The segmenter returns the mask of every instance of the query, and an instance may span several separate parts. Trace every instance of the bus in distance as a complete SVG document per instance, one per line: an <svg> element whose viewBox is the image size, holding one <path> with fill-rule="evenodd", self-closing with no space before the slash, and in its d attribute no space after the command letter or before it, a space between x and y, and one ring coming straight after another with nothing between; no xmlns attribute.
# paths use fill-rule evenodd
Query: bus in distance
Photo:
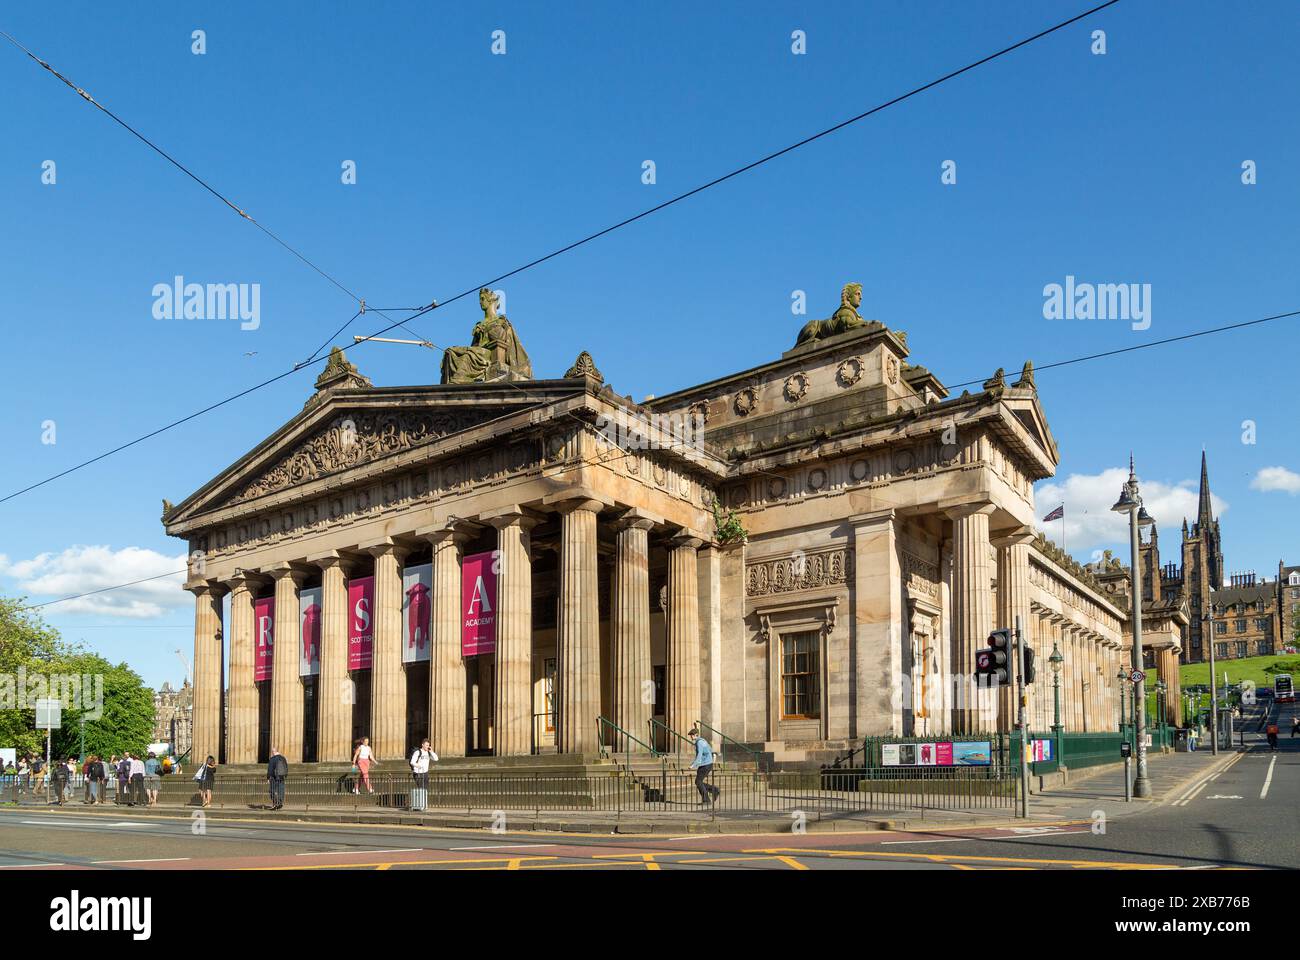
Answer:
<svg viewBox="0 0 1300 960"><path fill-rule="evenodd" d="M1274 679L1274 694L1275 702L1282 703L1295 701L1295 696L1292 678L1289 674L1277 674Z"/></svg>

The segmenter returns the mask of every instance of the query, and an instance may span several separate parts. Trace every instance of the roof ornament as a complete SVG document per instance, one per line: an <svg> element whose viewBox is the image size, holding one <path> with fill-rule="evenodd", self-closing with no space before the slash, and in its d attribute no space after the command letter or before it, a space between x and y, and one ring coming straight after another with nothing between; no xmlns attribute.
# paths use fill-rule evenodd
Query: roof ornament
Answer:
<svg viewBox="0 0 1300 960"><path fill-rule="evenodd" d="M1036 391L1036 385L1034 377L1033 365L1032 360L1026 360L1022 369L1020 377L1013 385L1013 387L1027 387Z"/></svg>
<svg viewBox="0 0 1300 960"><path fill-rule="evenodd" d="M583 377L603 382L603 376L596 366L590 353L584 350L579 354L574 363L565 373L564 378L571 379Z"/></svg>

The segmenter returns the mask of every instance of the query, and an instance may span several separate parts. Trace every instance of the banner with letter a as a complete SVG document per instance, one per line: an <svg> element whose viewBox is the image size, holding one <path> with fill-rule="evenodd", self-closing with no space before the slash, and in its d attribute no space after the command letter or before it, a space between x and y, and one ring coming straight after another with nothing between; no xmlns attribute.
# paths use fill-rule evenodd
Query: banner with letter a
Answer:
<svg viewBox="0 0 1300 960"><path fill-rule="evenodd" d="M320 676L320 664L322 612L322 587L300 590L301 647L299 651L299 676Z"/></svg>
<svg viewBox="0 0 1300 960"><path fill-rule="evenodd" d="M265 598L254 601L254 636L255 640L254 675L255 683L272 679L275 603L274 598Z"/></svg>
<svg viewBox="0 0 1300 960"><path fill-rule="evenodd" d="M348 667L350 671L372 668L373 639L374 577L350 579L347 584L348 606Z"/></svg>
<svg viewBox="0 0 1300 960"><path fill-rule="evenodd" d="M432 564L424 564L403 569L402 658L403 663L426 662L430 660Z"/></svg>
<svg viewBox="0 0 1300 960"><path fill-rule="evenodd" d="M464 557L462 566L462 657L494 653L496 636L497 579L496 551L490 551Z"/></svg>

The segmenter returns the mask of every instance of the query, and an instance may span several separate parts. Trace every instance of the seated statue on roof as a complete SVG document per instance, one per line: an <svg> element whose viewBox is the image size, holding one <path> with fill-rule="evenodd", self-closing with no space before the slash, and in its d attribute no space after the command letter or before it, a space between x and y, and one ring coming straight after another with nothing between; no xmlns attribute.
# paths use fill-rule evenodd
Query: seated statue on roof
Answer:
<svg viewBox="0 0 1300 960"><path fill-rule="evenodd" d="M830 318L825 320L812 320L803 327L798 336L796 346L807 342L821 340L866 325L866 321L859 315L856 308L862 303L862 284L851 281L843 286L840 306Z"/></svg>
<svg viewBox="0 0 1300 960"><path fill-rule="evenodd" d="M517 380L533 378L530 360L510 322L504 314L497 315L498 297L491 291L484 287L480 292L480 304L485 317L474 326L471 346L448 347L444 352L440 382L444 384L457 384L489 381L498 379Z"/></svg>

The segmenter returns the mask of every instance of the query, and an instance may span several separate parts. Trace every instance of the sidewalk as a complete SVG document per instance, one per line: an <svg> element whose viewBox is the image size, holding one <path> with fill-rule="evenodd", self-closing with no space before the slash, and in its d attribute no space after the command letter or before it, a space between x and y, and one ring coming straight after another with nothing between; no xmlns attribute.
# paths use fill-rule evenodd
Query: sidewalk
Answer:
<svg viewBox="0 0 1300 960"><path fill-rule="evenodd" d="M1154 794L1148 799L1124 802L1123 764L1081 771L1067 785L1030 796L1028 821L1017 818L1013 809L817 812L806 813L806 832L849 832L974 827L1093 819L1098 810L1109 818L1135 815L1177 795L1230 760L1237 751L1221 752L1217 758L1206 752L1151 755L1148 763ZM790 833L795 817L778 813L707 812L694 810L616 813L592 811L551 811L505 810L507 829L569 833L666 834L722 833L731 834ZM491 810L413 812L401 810L335 810L286 806L278 811L253 807L204 810L205 818L215 821L268 821L482 830L499 824L500 812ZM111 804L88 807L75 800L62 808L25 799L19 806L87 816L136 817L192 817L199 808L173 803L150 808Z"/></svg>

